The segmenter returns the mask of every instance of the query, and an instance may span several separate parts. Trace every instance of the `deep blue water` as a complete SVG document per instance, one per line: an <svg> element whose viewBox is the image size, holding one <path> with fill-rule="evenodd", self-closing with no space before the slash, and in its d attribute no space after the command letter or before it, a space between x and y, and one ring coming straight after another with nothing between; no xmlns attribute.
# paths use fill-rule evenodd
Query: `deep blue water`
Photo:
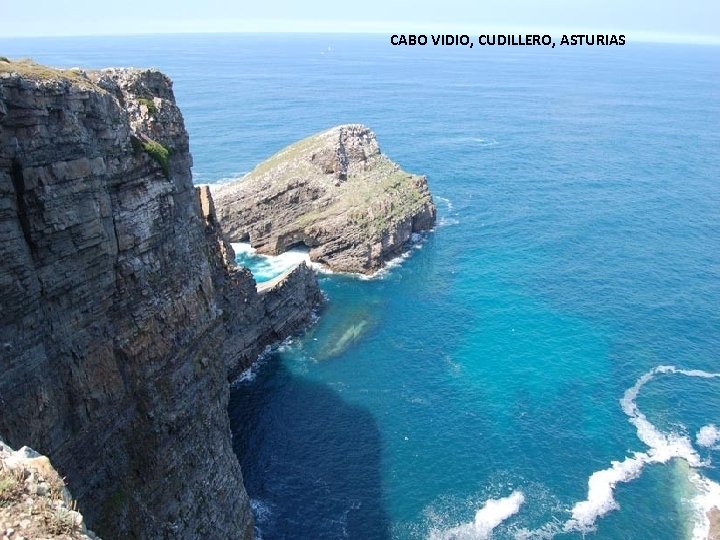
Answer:
<svg viewBox="0 0 720 540"><path fill-rule="evenodd" d="M426 174L439 207L440 224L413 256L379 280L332 275L319 278L330 301L316 326L262 361L248 380L235 385L230 410L237 450L263 538L372 538L483 537L493 516L482 512L476 527L452 528L472 521L485 501L522 493L524 504L492 532L494 538L522 537L522 528L560 538L581 538L580 531L561 532L574 505L587 497L589 475L648 448L621 407L622 395L647 371L661 364L720 372L720 47L632 44L624 48L580 49L391 48L385 36L184 36L0 41L0 55L30 56L52 65L100 67L110 65L157 66L171 76L190 132L196 182L213 182L241 174L288 143L339 123L362 122L376 130L382 150L409 171ZM597 520L593 539L663 539L688 538L693 526L693 486L684 460L646 465L638 479L616 486L618 509ZM687 435L701 458L720 461L717 451L700 447L694 440L701 426L720 423L720 381L662 373L643 386L635 403L660 431ZM709 465L696 470L718 482L720 473Z"/></svg>

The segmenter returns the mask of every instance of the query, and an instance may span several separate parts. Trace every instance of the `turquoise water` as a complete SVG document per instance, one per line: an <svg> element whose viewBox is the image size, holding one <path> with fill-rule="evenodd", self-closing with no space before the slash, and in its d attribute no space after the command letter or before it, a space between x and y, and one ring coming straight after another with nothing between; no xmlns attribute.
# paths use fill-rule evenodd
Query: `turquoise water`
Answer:
<svg viewBox="0 0 720 540"><path fill-rule="evenodd" d="M263 283L271 280L279 276L285 272L295 267L299 263L303 262L309 265L313 265L309 257L309 249L302 247L294 247L279 256L268 256L259 254L247 243L232 244L235 252L235 260L237 264L251 269L256 283Z"/></svg>
<svg viewBox="0 0 720 540"><path fill-rule="evenodd" d="M661 372L641 387L636 400L621 398L648 371L663 364L720 372L720 48L637 44L617 49L403 49L390 47L383 36L274 36L270 35L0 41L0 55L30 55L53 65L154 65L170 74L190 132L196 183L236 177L295 139L343 122L363 122L376 130L382 150L408 170L427 175L439 209L439 225L412 256L378 280L362 280L330 274L319 277L329 302L315 327L262 360L233 390L230 412L238 451L262 538L465 538L582 537L582 531L566 527L575 505L588 497L588 477L637 452L645 453L618 467L639 478L618 484L613 495L620 507L591 522L589 537L603 539L672 539L691 537L698 481L693 470L717 482L720 476L714 466L686 466L696 457L719 461L718 452L696 444L700 427L720 423L720 380ZM655 440L655 454L649 452L653 426L665 433L688 435L689 441ZM661 463L661 450L688 458ZM506 499L477 516L487 499ZM594 507L610 510L607 496Z"/></svg>

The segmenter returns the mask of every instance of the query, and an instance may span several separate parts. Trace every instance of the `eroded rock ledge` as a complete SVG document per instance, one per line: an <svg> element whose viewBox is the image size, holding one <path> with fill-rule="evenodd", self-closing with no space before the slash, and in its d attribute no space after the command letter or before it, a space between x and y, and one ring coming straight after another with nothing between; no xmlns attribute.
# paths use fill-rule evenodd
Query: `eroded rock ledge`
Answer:
<svg viewBox="0 0 720 540"><path fill-rule="evenodd" d="M86 527L83 516L75 508L75 503L63 480L47 458L27 447L23 447L15 451L0 440L0 532L6 540L27 540L43 538L48 539L54 538L66 540L99 540L97 536Z"/></svg>
<svg viewBox="0 0 720 540"><path fill-rule="evenodd" d="M310 247L310 260L322 263L337 271L371 273L379 269L384 262L400 253L414 233L431 229L435 223L436 211L425 177L407 173L381 153L374 133L363 125L343 125L305 139L286 148L259 165L250 173L240 180L212 188L220 225L229 239L234 242L247 241L262 254L279 254L300 242Z"/></svg>
<svg viewBox="0 0 720 540"><path fill-rule="evenodd" d="M219 299L223 307L226 335L222 345L224 361L231 381L252 363L266 347L298 332L312 321L314 313L324 300L318 284L316 274L303 263L290 270L268 286L258 287L248 269L236 265L234 261L235 255L231 246L226 240L219 227L212 196L208 186L201 186L196 188L205 225L209 243L217 245L222 257L223 269L214 273L217 289L221 292Z"/></svg>
<svg viewBox="0 0 720 540"><path fill-rule="evenodd" d="M243 368L270 340L281 339L307 321L319 294L314 276L302 268L278 290L261 298L250 273L236 267L219 230L211 202L192 187L188 135L174 99L171 80L155 70L60 71L29 63L9 63L0 58L0 413L0 434L12 446L28 445L49 456L75 496L88 525L104 538L252 538L253 523L239 465L232 449L228 415L228 372Z"/></svg>

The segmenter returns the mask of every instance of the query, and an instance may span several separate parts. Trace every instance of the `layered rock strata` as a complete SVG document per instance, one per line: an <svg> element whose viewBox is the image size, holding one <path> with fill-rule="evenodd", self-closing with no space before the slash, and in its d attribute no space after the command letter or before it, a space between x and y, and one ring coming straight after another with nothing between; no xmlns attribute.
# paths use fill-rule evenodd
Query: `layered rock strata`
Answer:
<svg viewBox="0 0 720 540"><path fill-rule="evenodd" d="M249 270L234 264L235 255L231 246L226 240L219 227L212 196L208 186L196 187L209 243L217 245L222 257L223 271L214 272L217 290L221 292L220 299L225 315L226 336L222 345L223 355L230 381L251 364L266 347L296 333L311 322L315 312L324 300L318 285L316 274L303 263L291 269L271 283L257 286Z"/></svg>
<svg viewBox="0 0 720 540"><path fill-rule="evenodd" d="M247 241L262 254L278 254L299 243L310 247L310 259L338 271L372 273L381 267L384 262L400 253L415 233L431 229L435 223L436 211L425 177L407 173L381 153L374 133L363 125L343 125L300 141L277 153L240 180L212 188L220 224L227 237L234 242Z"/></svg>
<svg viewBox="0 0 720 540"><path fill-rule="evenodd" d="M251 538L253 523L239 465L232 449L227 409L228 395L226 353L231 354L234 370L251 361L255 352L311 316L309 303L294 304L305 313L276 312L279 319L298 321L284 326L266 317L269 303L262 303L249 273L235 267L210 210L213 205L192 187L188 136L168 78L153 70L59 71L28 63L9 63L0 59L0 373L0 433L11 446L29 445L51 458L77 499L88 524L104 538ZM302 277L307 288L318 287L310 276ZM257 336L258 342L234 334Z"/></svg>

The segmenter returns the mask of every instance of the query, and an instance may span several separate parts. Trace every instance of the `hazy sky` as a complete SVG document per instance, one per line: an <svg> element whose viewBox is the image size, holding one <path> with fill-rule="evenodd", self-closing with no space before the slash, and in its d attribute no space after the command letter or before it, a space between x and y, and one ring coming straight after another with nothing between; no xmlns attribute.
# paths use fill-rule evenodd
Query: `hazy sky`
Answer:
<svg viewBox="0 0 720 540"><path fill-rule="evenodd" d="M293 31L306 32L367 32L400 33L412 31L476 33L481 30L493 32L529 31L534 33L599 31L631 34L633 38L669 40L712 41L720 43L720 0L437 0L431 3L420 0L252 0L196 0L191 2L176 0L127 0L117 1L77 0L30 0L24 1L0 0L2 19L0 37L23 36L80 35L173 32Z"/></svg>

